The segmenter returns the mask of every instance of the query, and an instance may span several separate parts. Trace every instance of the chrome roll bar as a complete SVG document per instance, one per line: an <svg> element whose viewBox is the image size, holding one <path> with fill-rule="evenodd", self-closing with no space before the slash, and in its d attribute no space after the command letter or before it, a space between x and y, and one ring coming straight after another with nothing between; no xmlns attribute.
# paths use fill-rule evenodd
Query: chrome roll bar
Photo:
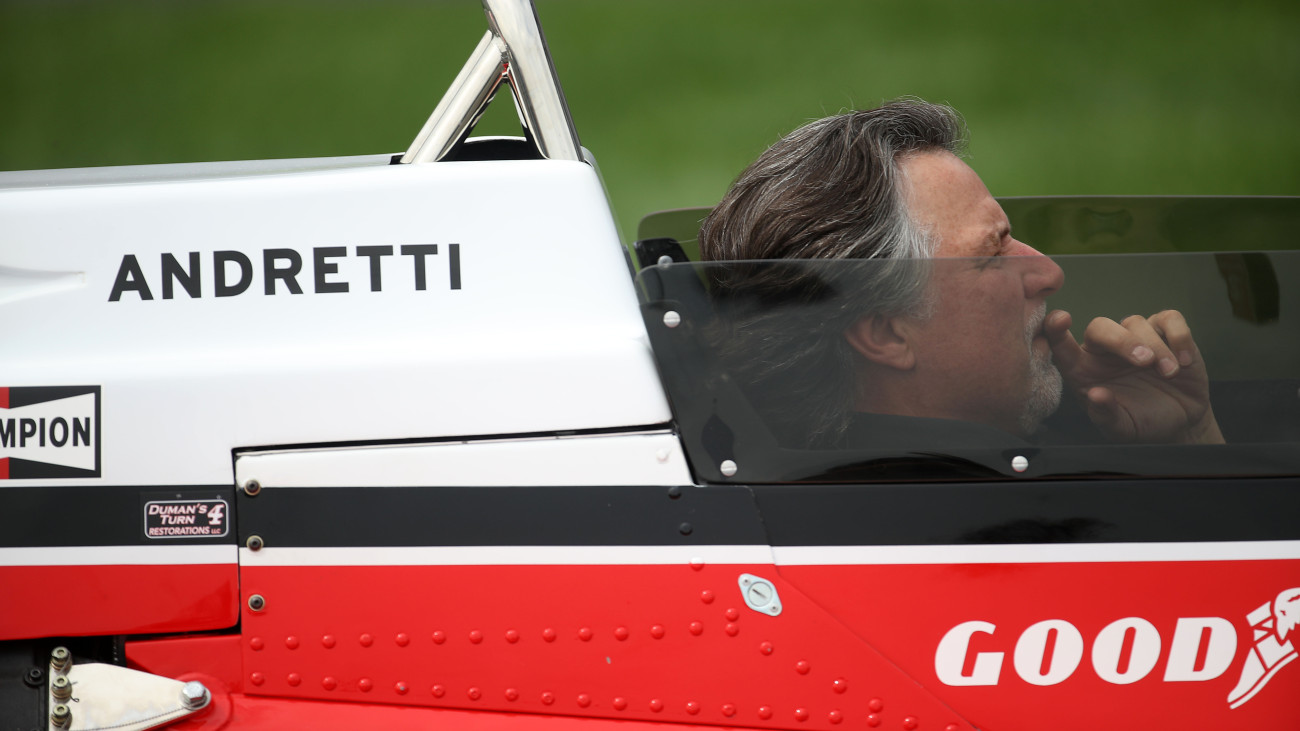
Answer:
<svg viewBox="0 0 1300 731"><path fill-rule="evenodd" d="M504 81L511 89L522 124L528 131L544 159L582 161L580 143L531 0L482 0L489 28L403 157L401 163L435 162L444 159L481 117Z"/></svg>

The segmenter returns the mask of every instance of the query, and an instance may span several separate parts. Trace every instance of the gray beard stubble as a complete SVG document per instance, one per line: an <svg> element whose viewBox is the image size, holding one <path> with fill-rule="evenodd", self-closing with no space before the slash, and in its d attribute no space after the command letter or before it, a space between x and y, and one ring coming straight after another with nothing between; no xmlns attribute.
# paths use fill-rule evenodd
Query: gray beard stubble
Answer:
<svg viewBox="0 0 1300 731"><path fill-rule="evenodd" d="M1041 332L1041 327L1046 315L1046 303L1041 303L1035 315L1027 322L1025 332L1026 345L1030 358L1030 374L1029 393L1020 417L1020 426L1025 434L1032 434L1040 427L1043 421L1059 407L1063 391L1063 379L1059 371L1052 361L1050 349L1042 355L1033 349L1033 338Z"/></svg>

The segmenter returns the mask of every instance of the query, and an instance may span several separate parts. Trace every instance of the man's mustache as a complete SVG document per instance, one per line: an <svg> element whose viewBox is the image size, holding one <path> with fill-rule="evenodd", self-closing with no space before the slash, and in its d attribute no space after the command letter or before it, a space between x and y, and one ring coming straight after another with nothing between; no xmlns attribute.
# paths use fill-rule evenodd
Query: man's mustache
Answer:
<svg viewBox="0 0 1300 731"><path fill-rule="evenodd" d="M1047 311L1046 302L1041 302L1026 324L1025 335L1027 345L1032 345L1033 338L1041 334Z"/></svg>

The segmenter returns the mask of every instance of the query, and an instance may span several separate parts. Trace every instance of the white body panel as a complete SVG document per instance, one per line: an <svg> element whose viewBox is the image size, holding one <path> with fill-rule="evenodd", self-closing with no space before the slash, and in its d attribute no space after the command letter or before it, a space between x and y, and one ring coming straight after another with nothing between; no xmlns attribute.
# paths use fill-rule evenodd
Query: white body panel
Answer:
<svg viewBox="0 0 1300 731"><path fill-rule="evenodd" d="M268 172L253 163L159 166L96 172L79 186L74 172L0 174L0 386L98 385L102 387L102 482L110 484L222 484L231 481L231 450L239 448L465 436L512 435L664 424L671 416L655 371L627 267L597 174L589 164L543 160L389 165L386 156L335 161L281 161ZM251 263L251 282L239 295L215 297L216 251L241 251ZM282 278L268 283L263 259L267 249L293 249L302 259L295 295ZM170 254L188 272L191 251L199 255L198 298L172 276L172 298L164 299L163 254ZM417 256L401 254L401 246L433 244L439 252L425 255L425 289L416 288ZM391 245L393 254L371 258L356 249ZM460 289L453 288L452 243L458 248ZM344 246L343 254L324 252L319 275L314 249ZM226 264L228 286L239 279L239 266ZM124 269L128 254L139 264L139 276ZM377 260L381 276L376 284L371 267Z"/></svg>
<svg viewBox="0 0 1300 731"><path fill-rule="evenodd" d="M25 566L87 566L200 565L235 564L238 559L238 548L232 545L175 545L165 544L148 546L78 546L6 547L0 548L0 567Z"/></svg>
<svg viewBox="0 0 1300 731"><path fill-rule="evenodd" d="M254 479L263 487L343 487L447 485L452 486L513 486L685 485L693 482L677 437L667 432L657 433L453 443L420 444L240 454L235 463L236 483L242 485Z"/></svg>
<svg viewBox="0 0 1300 731"><path fill-rule="evenodd" d="M772 564L772 549L765 545L549 546L509 546L300 547L266 547L256 551L239 547L239 563L244 566L534 566L625 566L638 565L659 566L706 565L710 566Z"/></svg>

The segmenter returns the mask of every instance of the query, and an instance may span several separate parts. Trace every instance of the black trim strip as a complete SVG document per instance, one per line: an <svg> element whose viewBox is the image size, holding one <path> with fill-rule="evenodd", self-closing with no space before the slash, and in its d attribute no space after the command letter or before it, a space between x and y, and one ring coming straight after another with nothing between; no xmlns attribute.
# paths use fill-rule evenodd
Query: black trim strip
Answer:
<svg viewBox="0 0 1300 731"><path fill-rule="evenodd" d="M105 486L0 488L0 547L51 546L241 544L253 533L275 547L551 545L771 545L776 546L1261 541L1300 540L1300 478L1260 478L1221 480L1136 480L1132 481L753 486L432 487L265 488L253 498L229 486ZM234 531L220 538L147 539L143 533L145 503L161 499L225 499L233 507Z"/></svg>
<svg viewBox="0 0 1300 731"><path fill-rule="evenodd" d="M232 530L222 537L170 537L164 540L147 538L145 534L145 506L149 500L225 500L232 508L235 503L233 486L95 486L0 487L0 547L110 546L127 545L197 545L234 544L237 531Z"/></svg>
<svg viewBox="0 0 1300 731"><path fill-rule="evenodd" d="M774 546L861 545L943 545L966 544L1252 541L1300 540L1300 479L1253 479L1162 480L981 483L761 486L752 488Z"/></svg>
<svg viewBox="0 0 1300 731"><path fill-rule="evenodd" d="M253 498L241 492L238 498L240 542L255 534L274 547L558 545L766 545L766 537L748 488L732 486L647 487L639 486L580 487L429 487L265 488Z"/></svg>

